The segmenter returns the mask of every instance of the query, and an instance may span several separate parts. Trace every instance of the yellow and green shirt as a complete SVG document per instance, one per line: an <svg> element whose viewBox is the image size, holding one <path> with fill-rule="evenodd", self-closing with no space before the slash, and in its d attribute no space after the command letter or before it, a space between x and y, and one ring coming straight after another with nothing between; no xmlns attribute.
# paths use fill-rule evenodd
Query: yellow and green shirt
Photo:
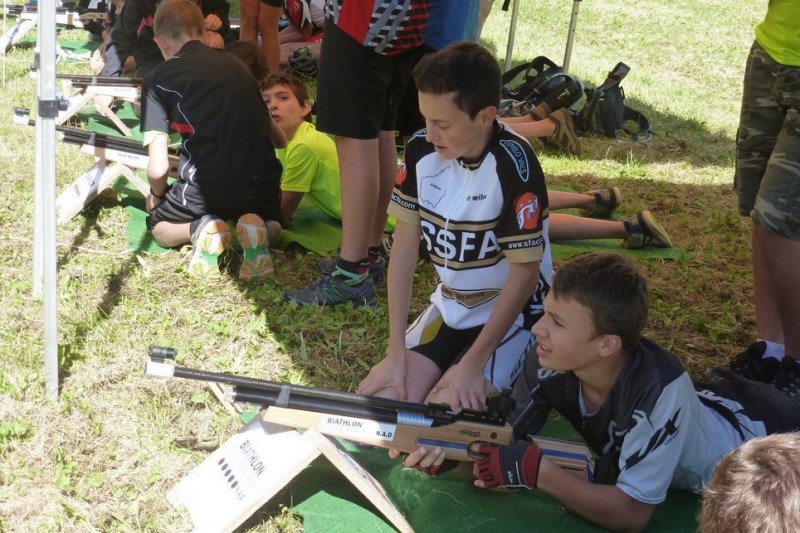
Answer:
<svg viewBox="0 0 800 533"><path fill-rule="evenodd" d="M303 193L305 199L327 214L341 221L341 196L338 158L334 141L327 135L317 131L314 125L308 122L303 122L285 148L276 150L278 157L284 169L281 185L283 191Z"/></svg>
<svg viewBox="0 0 800 533"><path fill-rule="evenodd" d="M756 40L773 59L780 64L792 66L800 66L800 0L769 0L768 10L764 21L755 27Z"/></svg>

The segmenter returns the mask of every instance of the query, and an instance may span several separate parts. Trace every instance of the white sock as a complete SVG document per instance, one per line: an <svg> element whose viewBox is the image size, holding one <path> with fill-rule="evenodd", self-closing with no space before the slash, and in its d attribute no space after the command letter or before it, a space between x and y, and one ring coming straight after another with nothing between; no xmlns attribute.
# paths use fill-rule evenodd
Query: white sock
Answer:
<svg viewBox="0 0 800 533"><path fill-rule="evenodd" d="M784 351L784 345L776 342L761 339L757 339L766 343L766 349L762 357L763 358L773 358L779 360L779 361L783 359L785 354Z"/></svg>

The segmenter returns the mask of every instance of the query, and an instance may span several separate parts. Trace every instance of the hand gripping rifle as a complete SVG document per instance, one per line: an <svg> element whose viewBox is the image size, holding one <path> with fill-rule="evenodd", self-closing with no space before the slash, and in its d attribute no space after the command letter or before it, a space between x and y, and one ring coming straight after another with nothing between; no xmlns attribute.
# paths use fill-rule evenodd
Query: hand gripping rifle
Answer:
<svg viewBox="0 0 800 533"><path fill-rule="evenodd" d="M499 444L509 444L512 439L512 429L505 419L513 407L513 399L507 394L493 396L487 399L487 411L478 411L465 409L455 412L446 404L426 403L422 404L270 381L180 367L173 365L177 351L171 348L151 346L149 350L150 359L146 366L146 374L162 377L178 377L227 385L226 399L233 402L241 402L267 408L260 416L266 421L295 428L314 428L323 434L340 437L359 443L411 452L420 446L437 446L444 450L447 458L464 461L474 460L469 454L469 445L477 440Z"/></svg>

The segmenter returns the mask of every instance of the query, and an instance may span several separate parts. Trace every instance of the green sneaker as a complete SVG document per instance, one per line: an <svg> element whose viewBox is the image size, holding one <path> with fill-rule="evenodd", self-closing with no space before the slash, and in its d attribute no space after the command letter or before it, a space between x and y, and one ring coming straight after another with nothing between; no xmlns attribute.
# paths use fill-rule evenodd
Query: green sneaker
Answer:
<svg viewBox="0 0 800 533"><path fill-rule="evenodd" d="M622 202L622 195L620 190L616 187L588 191L582 194L593 195L595 200L595 207L591 210L580 210L580 215L584 217L593 218L609 218L615 210Z"/></svg>
<svg viewBox="0 0 800 533"><path fill-rule="evenodd" d="M283 292L282 297L286 300L301 305L311 304L324 305L337 305L350 302L354 307L362 307L366 306L373 307L377 305L377 299L374 292L374 283L369 276L357 286L347 285L339 276L327 275L307 286Z"/></svg>
<svg viewBox="0 0 800 533"><path fill-rule="evenodd" d="M654 216L649 210L645 210L640 213L632 216L627 220L623 221L628 236L625 240L625 246L630 249L639 249L647 247L667 248L674 247L665 229L656 221Z"/></svg>
<svg viewBox="0 0 800 533"><path fill-rule="evenodd" d="M193 276L204 279L219 278L221 274L219 266L220 258L229 245L231 237L230 228L226 222L211 215L206 215L201 218L200 222L191 237L191 241L193 248L186 270Z"/></svg>
<svg viewBox="0 0 800 533"><path fill-rule="evenodd" d="M240 281L246 282L253 281L262 282L274 273L273 261L269 249L269 238L266 224L260 216L252 213L241 215L236 226L237 237L242 247L243 259L239 274Z"/></svg>

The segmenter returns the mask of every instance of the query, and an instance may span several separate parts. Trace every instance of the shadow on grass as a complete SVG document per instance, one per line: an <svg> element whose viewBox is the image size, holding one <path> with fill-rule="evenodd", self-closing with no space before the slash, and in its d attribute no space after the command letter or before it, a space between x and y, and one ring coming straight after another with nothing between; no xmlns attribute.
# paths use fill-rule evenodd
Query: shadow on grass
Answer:
<svg viewBox="0 0 800 533"><path fill-rule="evenodd" d="M59 363L61 371L60 376L60 383L69 376L73 364L84 359L84 354L82 350L72 350L73 345L81 346L98 320L103 320L112 315L113 311L120 303L120 296L123 292L127 280L139 266L136 255L140 250L131 250L129 258L114 272L109 275L105 284L105 290L92 313L96 318L83 327L76 327L69 336L70 342L60 346ZM70 248L79 248L85 244L90 235L95 234L100 238L104 237L105 233L97 221L101 209L119 203L109 194L101 194L95 201L83 210L84 222L78 234L74 237ZM139 244L139 249L146 250L153 241L152 237L148 232ZM58 271L69 262L71 253L61 255L57 262Z"/></svg>
<svg viewBox="0 0 800 533"><path fill-rule="evenodd" d="M749 221L737 215L734 195L727 186L678 184L639 179L609 179L571 175L556 177L562 185L579 191L618 185L622 189L625 201L618 214L622 216L649 208L668 231L676 245L684 250L685 258L673 260L643 255L633 257L650 279L651 313L647 335L678 355L692 372L719 364L748 344L753 333L751 284L749 266ZM280 345L309 384L342 390L354 390L372 366L384 357L388 336L388 315L385 289L378 290L379 306L375 309L353 309L348 305L335 307L297 306L280 300L281 291L315 281L319 277L314 267L315 254L296 255L277 252L275 261L276 277L260 287L240 286L240 290L254 303L254 311L265 316L268 335ZM428 297L437 282L431 267L423 263L418 266L410 314L413 320L428 304Z"/></svg>

